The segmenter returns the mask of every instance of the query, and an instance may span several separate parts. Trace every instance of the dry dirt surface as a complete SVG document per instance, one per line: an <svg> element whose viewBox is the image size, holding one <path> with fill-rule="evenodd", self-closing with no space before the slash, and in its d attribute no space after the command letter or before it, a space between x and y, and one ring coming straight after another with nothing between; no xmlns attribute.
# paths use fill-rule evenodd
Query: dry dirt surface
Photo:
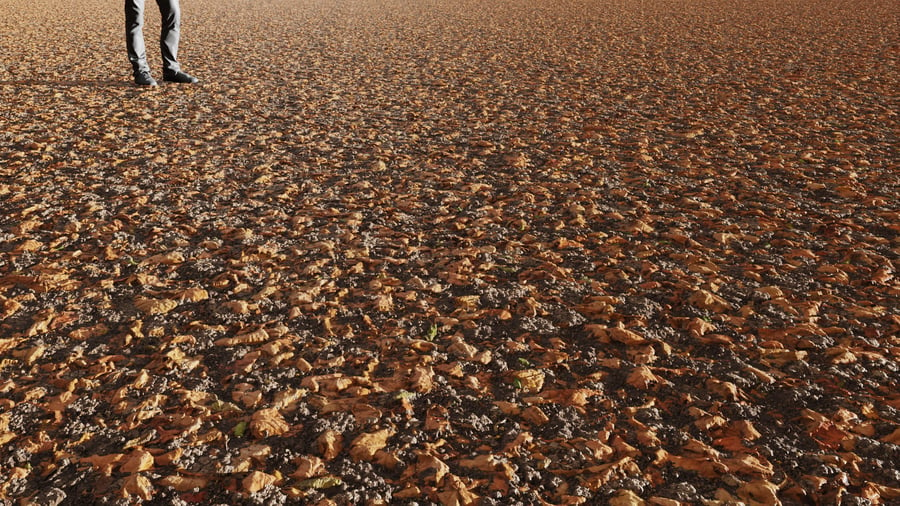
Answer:
<svg viewBox="0 0 900 506"><path fill-rule="evenodd" d="M900 5L893 1L443 0L183 0L182 65L202 83L141 89L131 84L119 2L95 0L3 0L0 11L0 505L580 505L900 505L900 327L898 121ZM156 78L158 13L149 0L146 36Z"/></svg>

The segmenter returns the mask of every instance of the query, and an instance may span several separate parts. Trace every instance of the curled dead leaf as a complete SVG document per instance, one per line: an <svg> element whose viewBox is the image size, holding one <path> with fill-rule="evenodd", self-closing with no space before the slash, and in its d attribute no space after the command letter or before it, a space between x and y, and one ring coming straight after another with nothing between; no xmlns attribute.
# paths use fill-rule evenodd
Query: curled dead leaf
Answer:
<svg viewBox="0 0 900 506"><path fill-rule="evenodd" d="M533 369L513 371L510 375L512 383L518 388L527 393L539 393L543 388L545 378L545 374L541 370Z"/></svg>
<svg viewBox="0 0 900 506"><path fill-rule="evenodd" d="M190 476L172 475L164 477L160 480L159 485L166 487L170 487L180 492L188 492L197 489L203 489L208 485L209 479L202 476Z"/></svg>
<svg viewBox="0 0 900 506"><path fill-rule="evenodd" d="M688 298L688 302L696 307L714 312L715 313L722 313L727 312L733 309L732 305L721 297L713 293L706 290L697 290Z"/></svg>
<svg viewBox="0 0 900 506"><path fill-rule="evenodd" d="M531 425L541 426L549 422L549 417L537 406L531 406L524 409L521 414L522 418L529 422Z"/></svg>
<svg viewBox="0 0 900 506"><path fill-rule="evenodd" d="M412 390L422 393L429 393L434 387L434 378L435 374L433 369L430 366L418 365L414 368L410 378Z"/></svg>
<svg viewBox="0 0 900 506"><path fill-rule="evenodd" d="M198 302L209 299L209 296L207 290L198 287L194 287L183 290L180 294L180 302Z"/></svg>
<svg viewBox="0 0 900 506"><path fill-rule="evenodd" d="M778 496L779 487L775 484L765 480L756 480L744 484L739 487L737 492L739 497L743 499L748 499L760 504L774 505L778 505L782 504Z"/></svg>
<svg viewBox="0 0 900 506"><path fill-rule="evenodd" d="M148 478L140 474L133 474L126 478L123 487L123 495L127 497L135 495L146 501L152 500L154 489L152 484Z"/></svg>
<svg viewBox="0 0 900 506"><path fill-rule="evenodd" d="M383 429L372 433L364 433L360 435L351 443L349 452L352 458L359 460L368 461L372 460L376 453L387 445L387 440L395 433L389 429Z"/></svg>
<svg viewBox="0 0 900 506"><path fill-rule="evenodd" d="M438 496L443 506L472 506L478 503L480 497L472 491L476 484L465 481L461 478L452 474L448 474L442 491L438 492Z"/></svg>
<svg viewBox="0 0 900 506"><path fill-rule="evenodd" d="M155 463L153 455L149 451L139 448L126 458L120 467L120 472L131 473L136 473L149 470L153 468Z"/></svg>
<svg viewBox="0 0 900 506"><path fill-rule="evenodd" d="M270 337L268 333L265 329L260 328L253 331L243 333L233 337L227 338L223 338L216 340L214 344L227 347L262 343L267 341Z"/></svg>
<svg viewBox="0 0 900 506"><path fill-rule="evenodd" d="M251 471L242 481L242 487L245 492L249 494L255 493L271 485L273 485L278 481L278 477L258 471Z"/></svg>
<svg viewBox="0 0 900 506"><path fill-rule="evenodd" d="M665 383L665 380L653 373L649 367L645 366L638 366L630 373L626 381L630 385L636 388L642 389L646 389L658 383Z"/></svg>
<svg viewBox="0 0 900 506"><path fill-rule="evenodd" d="M185 262L185 258L182 253L178 251L154 255L145 259L141 263L141 265L177 265Z"/></svg>
<svg viewBox="0 0 900 506"><path fill-rule="evenodd" d="M137 297L135 300L135 307L139 310L147 314L152 315L166 314L178 306L178 301L171 299L159 299L144 297Z"/></svg>
<svg viewBox="0 0 900 506"><path fill-rule="evenodd" d="M299 479L307 479L326 475L328 472L325 466L325 462L321 458L314 456L304 456L294 460L298 467L291 475L291 477Z"/></svg>
<svg viewBox="0 0 900 506"><path fill-rule="evenodd" d="M123 454L108 454L106 455L93 455L88 457L84 457L80 459L81 462L91 464L94 468L99 470L106 475L110 475L114 467L123 460L124 456Z"/></svg>
<svg viewBox="0 0 900 506"><path fill-rule="evenodd" d="M317 453L321 454L325 461L330 461L337 457L343 449L343 436L338 432L330 429L325 431L317 438L316 443Z"/></svg>
<svg viewBox="0 0 900 506"><path fill-rule="evenodd" d="M616 494L616 495L609 499L608 504L611 506L644 506L645 501L633 491L626 489L621 489Z"/></svg>
<svg viewBox="0 0 900 506"><path fill-rule="evenodd" d="M260 439L275 436L279 436L284 434L290 430L290 426L276 408L262 409L254 413L249 425L251 432L255 437Z"/></svg>
<svg viewBox="0 0 900 506"><path fill-rule="evenodd" d="M649 341L639 334L622 326L608 327L601 325L587 325L586 328L593 336L599 339L601 343L608 343L615 341L630 346L635 346L647 343Z"/></svg>

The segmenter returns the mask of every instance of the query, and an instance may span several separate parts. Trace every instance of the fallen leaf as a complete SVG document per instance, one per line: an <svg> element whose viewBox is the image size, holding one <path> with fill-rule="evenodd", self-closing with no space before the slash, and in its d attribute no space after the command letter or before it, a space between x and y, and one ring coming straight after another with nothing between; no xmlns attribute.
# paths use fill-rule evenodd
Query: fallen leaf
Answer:
<svg viewBox="0 0 900 506"><path fill-rule="evenodd" d="M544 373L542 371L535 369L528 369L524 370L519 370L511 373L512 383L518 388L527 393L539 393L543 388L545 377Z"/></svg>
<svg viewBox="0 0 900 506"><path fill-rule="evenodd" d="M175 309L178 305L178 301L171 299L159 299L143 297L137 297L135 300L135 307L139 310L150 315L156 315L165 314Z"/></svg>
<svg viewBox="0 0 900 506"><path fill-rule="evenodd" d="M765 480L755 480L744 484L739 487L737 493L740 498L754 501L761 504L778 505L782 504L778 496L779 486Z"/></svg>
<svg viewBox="0 0 900 506"><path fill-rule="evenodd" d="M125 458L120 467L120 471L126 473L136 473L149 470L153 468L155 463L153 455L148 451L139 448L132 452L129 456Z"/></svg>
<svg viewBox="0 0 900 506"><path fill-rule="evenodd" d="M273 485L278 481L278 477L258 471L251 471L242 481L242 487L245 492L249 494L253 494L269 486Z"/></svg>
<svg viewBox="0 0 900 506"><path fill-rule="evenodd" d="M337 457L343 449L343 436L335 430L326 430L317 438L316 443L317 453L321 454L325 461L330 461Z"/></svg>
<svg viewBox="0 0 900 506"><path fill-rule="evenodd" d="M297 467L294 473L291 474L291 477L303 480L304 479L319 477L324 475L328 472L325 466L325 462L321 458L314 456L304 456L296 459Z"/></svg>
<svg viewBox="0 0 900 506"><path fill-rule="evenodd" d="M160 480L159 485L166 487L170 487L180 492L188 492L197 489L202 489L207 487L209 483L209 478L200 476L190 476L173 475L164 477Z"/></svg>
<svg viewBox="0 0 900 506"><path fill-rule="evenodd" d="M260 439L275 436L279 436L284 434L290 430L290 426L276 408L267 408L256 411L253 415L249 425L250 430L254 437Z"/></svg>
<svg viewBox="0 0 900 506"><path fill-rule="evenodd" d="M389 429L383 429L372 433L364 433L359 435L350 445L350 456L356 460L361 460L368 461L372 460L376 452L387 446L387 440L395 433Z"/></svg>
<svg viewBox="0 0 900 506"><path fill-rule="evenodd" d="M152 484L148 478L140 474L133 474L125 479L123 490L124 497L127 497L133 495L137 496L146 501L152 500L154 489Z"/></svg>

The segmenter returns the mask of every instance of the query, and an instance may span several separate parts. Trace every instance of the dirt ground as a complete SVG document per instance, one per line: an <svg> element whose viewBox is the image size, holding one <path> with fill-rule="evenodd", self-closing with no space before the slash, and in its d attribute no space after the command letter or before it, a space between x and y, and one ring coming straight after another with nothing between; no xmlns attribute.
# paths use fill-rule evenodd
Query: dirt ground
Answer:
<svg viewBox="0 0 900 506"><path fill-rule="evenodd" d="M900 172L898 168L900 5L892 1L442 0L182 0L181 65L202 82L142 89L131 84L120 2L93 0L0 2L0 506L245 504L556 505L900 504ZM148 1L145 34L154 75L161 79L156 5Z"/></svg>

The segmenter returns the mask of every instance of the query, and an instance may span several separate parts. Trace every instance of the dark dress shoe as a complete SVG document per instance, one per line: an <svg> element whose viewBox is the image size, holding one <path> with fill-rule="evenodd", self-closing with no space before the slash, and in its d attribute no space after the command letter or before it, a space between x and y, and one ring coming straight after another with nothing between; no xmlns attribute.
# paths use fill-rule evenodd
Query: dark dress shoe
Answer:
<svg viewBox="0 0 900 506"><path fill-rule="evenodd" d="M149 71L139 71L134 74L134 81L136 85L143 86L158 86L157 82L151 75Z"/></svg>
<svg viewBox="0 0 900 506"><path fill-rule="evenodd" d="M168 82L181 83L191 84L198 83L198 79L182 71L176 71L172 72L164 72L163 77L164 81Z"/></svg>

